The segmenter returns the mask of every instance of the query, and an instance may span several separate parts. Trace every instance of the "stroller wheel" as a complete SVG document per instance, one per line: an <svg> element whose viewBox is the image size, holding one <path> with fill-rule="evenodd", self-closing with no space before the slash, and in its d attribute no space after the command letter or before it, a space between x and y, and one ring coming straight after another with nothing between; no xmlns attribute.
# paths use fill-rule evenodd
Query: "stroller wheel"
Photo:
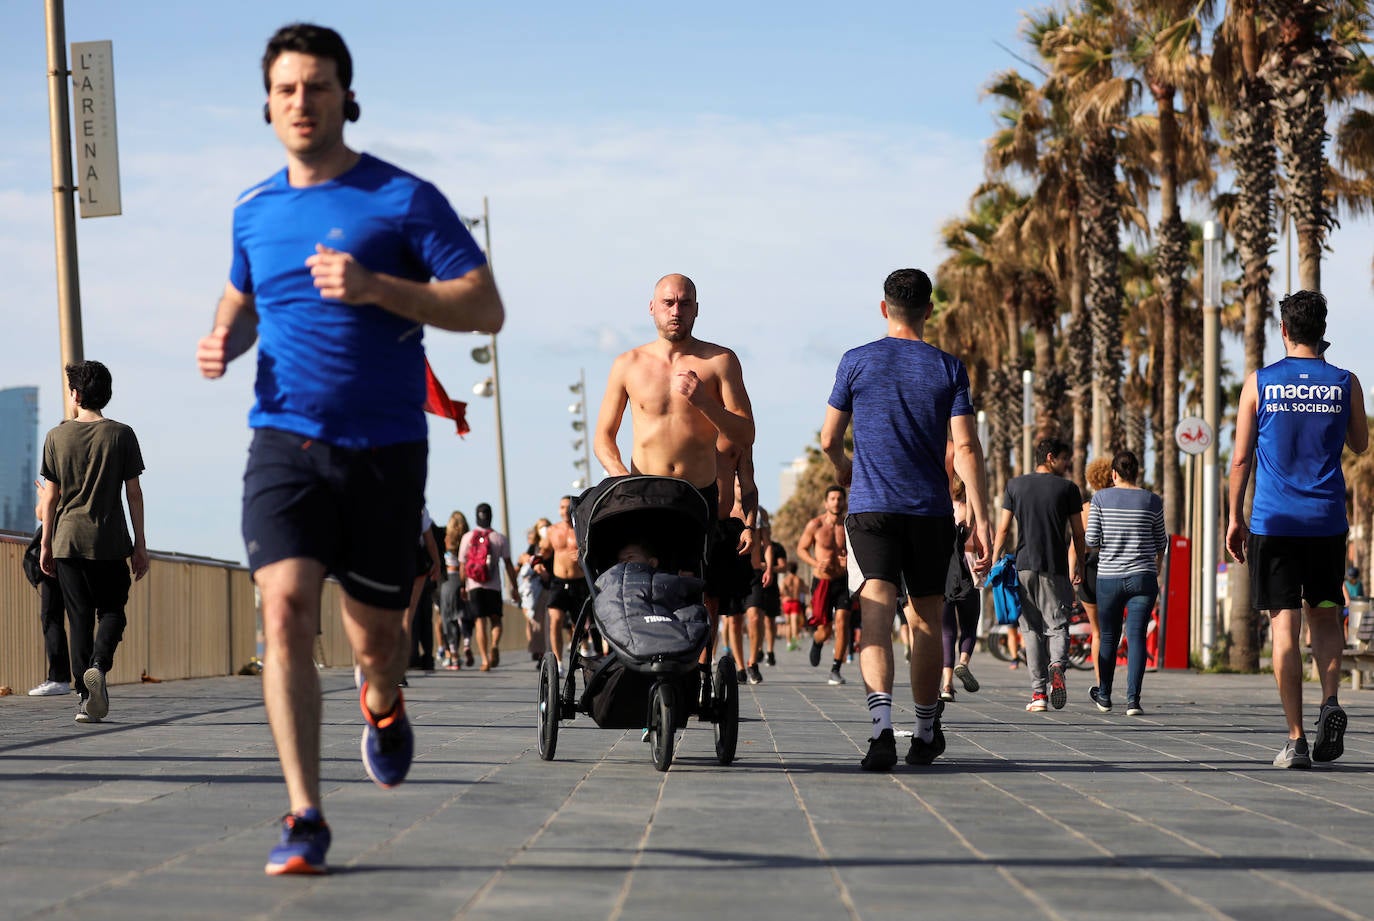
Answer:
<svg viewBox="0 0 1374 921"><path fill-rule="evenodd" d="M739 708L738 675L733 657L722 656L717 665L713 683L715 693L713 726L717 759L721 765L728 765L735 759L738 739Z"/></svg>
<svg viewBox="0 0 1374 921"><path fill-rule="evenodd" d="M559 724L559 681L557 659L552 653L545 653L540 665L539 688L538 696L539 716L538 752L541 759L548 761L555 757Z"/></svg>
<svg viewBox="0 0 1374 921"><path fill-rule="evenodd" d="M652 758L656 769L661 772L667 770L672 760L675 722L674 705L674 693L672 687L664 682L658 682L653 687L650 697L650 714L649 727Z"/></svg>

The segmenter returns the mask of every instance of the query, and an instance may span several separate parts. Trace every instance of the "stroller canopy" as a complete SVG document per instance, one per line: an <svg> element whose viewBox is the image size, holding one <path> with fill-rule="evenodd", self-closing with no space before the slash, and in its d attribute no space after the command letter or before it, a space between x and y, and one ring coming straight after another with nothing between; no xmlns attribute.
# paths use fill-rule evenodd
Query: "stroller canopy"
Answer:
<svg viewBox="0 0 1374 921"><path fill-rule="evenodd" d="M688 571L701 575L708 530L714 518L714 512L700 492L687 481L670 477L631 474L626 476L608 478L587 490L573 502L572 516L583 568L590 583L616 563L620 549L630 542L641 543L659 562L658 569L669 572Z"/></svg>

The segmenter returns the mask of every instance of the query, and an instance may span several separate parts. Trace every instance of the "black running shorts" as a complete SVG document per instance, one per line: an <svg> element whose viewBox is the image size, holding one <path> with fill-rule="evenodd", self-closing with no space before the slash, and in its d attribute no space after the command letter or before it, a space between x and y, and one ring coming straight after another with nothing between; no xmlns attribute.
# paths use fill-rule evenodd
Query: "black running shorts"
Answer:
<svg viewBox="0 0 1374 921"><path fill-rule="evenodd" d="M849 553L865 579L876 579L897 585L903 578L911 597L943 596L955 534L954 516L921 516L895 513L865 512L848 515L846 521Z"/></svg>
<svg viewBox="0 0 1374 921"><path fill-rule="evenodd" d="M1319 537L1266 536L1252 533L1248 540L1247 555L1251 584L1251 601L1253 609L1263 611L1298 610L1304 601L1312 608L1330 607L1340 610L1344 604L1342 586L1344 575L1347 534Z"/></svg>

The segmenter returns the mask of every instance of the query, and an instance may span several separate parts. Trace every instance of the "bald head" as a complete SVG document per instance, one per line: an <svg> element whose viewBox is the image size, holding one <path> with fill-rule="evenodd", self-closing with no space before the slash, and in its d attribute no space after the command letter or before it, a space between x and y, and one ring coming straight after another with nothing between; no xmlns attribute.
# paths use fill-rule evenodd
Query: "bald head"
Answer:
<svg viewBox="0 0 1374 921"><path fill-rule="evenodd" d="M691 337L698 308L695 284L684 275L675 273L666 275L657 282L650 305L651 315L661 338L669 342L681 342Z"/></svg>
<svg viewBox="0 0 1374 921"><path fill-rule="evenodd" d="M654 297L656 301L661 290L666 286L674 290L688 292L692 300L696 301L696 286L689 277L679 273L671 273L662 277L656 284L654 290Z"/></svg>

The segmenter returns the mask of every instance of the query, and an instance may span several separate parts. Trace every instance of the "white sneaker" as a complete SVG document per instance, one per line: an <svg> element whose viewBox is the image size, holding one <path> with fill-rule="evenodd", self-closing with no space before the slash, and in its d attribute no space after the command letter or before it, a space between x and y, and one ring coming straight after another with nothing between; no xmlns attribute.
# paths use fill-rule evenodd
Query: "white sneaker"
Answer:
<svg viewBox="0 0 1374 921"><path fill-rule="evenodd" d="M28 691L28 696L61 696L69 694L72 691L69 683L47 680Z"/></svg>

